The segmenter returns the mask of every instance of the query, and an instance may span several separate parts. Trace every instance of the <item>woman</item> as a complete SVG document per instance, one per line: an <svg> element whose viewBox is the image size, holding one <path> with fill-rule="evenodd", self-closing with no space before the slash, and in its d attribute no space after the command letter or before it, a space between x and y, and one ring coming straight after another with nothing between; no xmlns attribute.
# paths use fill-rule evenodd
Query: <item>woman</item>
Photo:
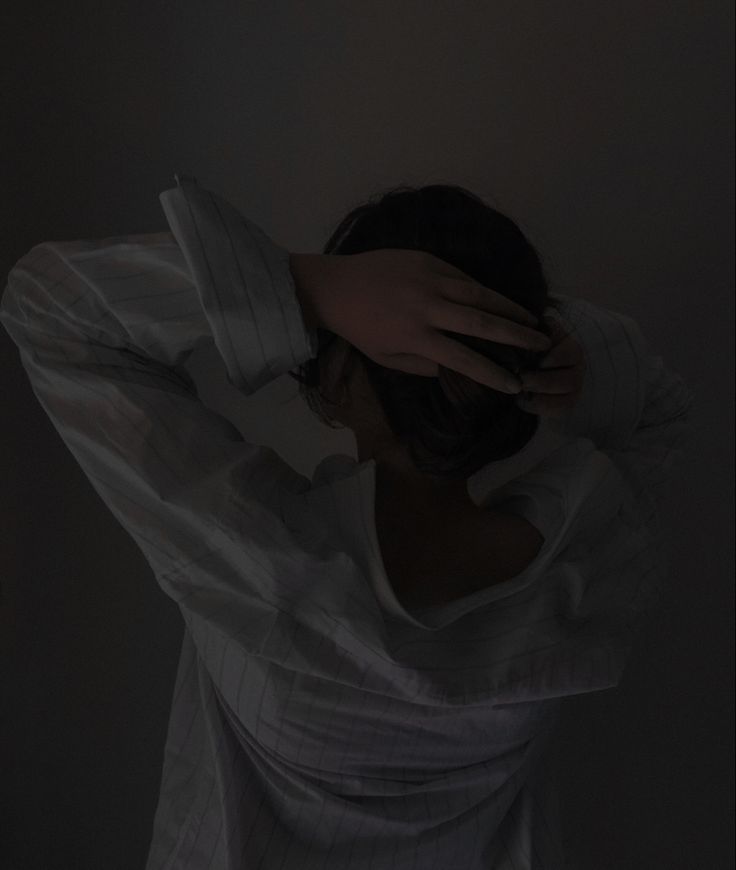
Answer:
<svg viewBox="0 0 736 870"><path fill-rule="evenodd" d="M479 508L468 495L467 478L490 463L518 454L537 432L539 414L557 418L575 404L583 384L584 358L579 344L551 319L539 328L542 310L554 311L538 255L514 223L472 194L457 186L433 185L417 190L401 186L354 210L340 224L321 255L293 255L291 260L309 326L318 330L319 350L296 377L310 406L327 425L346 424L355 434L359 461L376 461L376 521L382 558L393 589L407 603L440 603L518 574L540 550L541 534L529 521L512 512ZM512 373L522 370L527 388L541 388L541 395L530 403L515 402L522 384Z"/></svg>
<svg viewBox="0 0 736 870"><path fill-rule="evenodd" d="M532 778L564 696L617 685L633 638L666 577L653 494L677 456L693 395L647 346L632 319L559 294L550 298L535 254L514 224L459 188L430 188L364 211L365 220L321 255L289 254L222 198L182 176L160 196L171 232L37 245L14 265L0 308L0 320L18 347L36 396L100 497L140 547L163 591L179 604L185 626L147 868L415 868L562 867L559 833ZM307 480L269 447L246 443L233 424L202 404L184 364L195 346L214 341L231 383L248 394L297 366L309 401L321 392L332 419L354 427L360 457L329 456ZM539 395L530 409L518 407L512 373ZM549 306L560 314L564 333L535 321ZM539 331L551 331L554 347L541 348Z"/></svg>

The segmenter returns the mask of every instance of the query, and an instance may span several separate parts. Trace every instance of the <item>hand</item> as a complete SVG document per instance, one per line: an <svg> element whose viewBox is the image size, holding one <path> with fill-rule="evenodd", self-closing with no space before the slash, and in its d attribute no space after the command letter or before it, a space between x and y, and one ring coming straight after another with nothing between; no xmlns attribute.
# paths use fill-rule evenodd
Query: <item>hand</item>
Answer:
<svg viewBox="0 0 736 870"><path fill-rule="evenodd" d="M586 369L585 357L582 347L571 335L567 334L559 321L553 317L545 317L552 336L553 346L545 356L540 360L538 368L521 374L524 391L530 394L517 397L516 402L523 410L545 417L562 417L577 403L581 393Z"/></svg>
<svg viewBox="0 0 736 870"><path fill-rule="evenodd" d="M438 377L440 364L501 392L518 393L522 386L516 377L499 365L443 334L444 330L538 351L552 347L548 337L534 329L538 321L526 309L497 292L482 285L460 270L429 253L404 249L378 249L351 255L291 255L297 283L313 322L340 336L381 366L423 376ZM304 268L304 258L312 258L308 268Z"/></svg>

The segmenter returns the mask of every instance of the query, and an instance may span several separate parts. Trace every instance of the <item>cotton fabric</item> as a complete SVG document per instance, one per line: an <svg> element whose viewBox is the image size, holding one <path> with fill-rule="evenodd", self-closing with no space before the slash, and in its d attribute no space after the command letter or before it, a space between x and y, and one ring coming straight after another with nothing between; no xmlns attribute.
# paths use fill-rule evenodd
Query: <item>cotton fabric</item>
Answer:
<svg viewBox="0 0 736 870"><path fill-rule="evenodd" d="M318 336L305 325L289 266L289 254L227 200L178 174L175 186L159 194L169 231L37 244L12 267L0 307L0 321L17 346L35 395L102 501L139 546L159 587L179 605L185 625L146 870L389 870L538 870L565 867L554 784L540 777L540 762L565 697L618 686L634 641L660 599L670 568L658 508L664 486L684 456L694 394L649 346L632 318L579 299L553 293L549 305L583 346L589 371L579 404L563 421L545 422L520 454L487 466L468 480L468 492L478 505L502 504L536 524L546 539L536 559L520 575L441 607L407 611L396 598L384 570L375 528L375 463L340 454L327 457L307 479L268 446L248 443L231 422L202 403L185 363L196 346L215 344L228 381L247 396L316 355Z"/></svg>

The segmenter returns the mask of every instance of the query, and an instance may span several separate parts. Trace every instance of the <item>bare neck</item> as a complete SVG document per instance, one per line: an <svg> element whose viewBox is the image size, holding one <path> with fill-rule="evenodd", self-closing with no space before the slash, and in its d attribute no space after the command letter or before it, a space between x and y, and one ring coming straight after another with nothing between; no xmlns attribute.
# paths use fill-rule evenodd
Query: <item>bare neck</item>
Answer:
<svg viewBox="0 0 736 870"><path fill-rule="evenodd" d="M477 512L478 508L470 498L465 480L455 481L438 486L420 482L410 482L377 465L376 476L376 504L385 516L391 517L401 522L449 525L456 520Z"/></svg>

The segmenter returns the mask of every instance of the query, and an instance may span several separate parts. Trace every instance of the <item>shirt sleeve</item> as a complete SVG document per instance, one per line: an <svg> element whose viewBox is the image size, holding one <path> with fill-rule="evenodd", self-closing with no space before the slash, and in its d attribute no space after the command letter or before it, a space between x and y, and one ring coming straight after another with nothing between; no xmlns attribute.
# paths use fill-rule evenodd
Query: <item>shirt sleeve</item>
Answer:
<svg viewBox="0 0 736 870"><path fill-rule="evenodd" d="M635 321L629 316L584 300L558 294L554 308L564 326L580 343L584 352L587 369L582 392L578 402L560 424L566 433L588 438L613 461L637 495L647 490L654 495L670 477L673 469L682 461L695 433L692 410L696 396L679 374L666 364L661 356L656 354Z"/></svg>
<svg viewBox="0 0 736 870"><path fill-rule="evenodd" d="M0 321L17 346L34 394L103 502L140 547L163 590L180 604L196 590L227 601L232 593L240 599L275 601L277 576L288 576L296 584L308 575L310 563L283 522L280 494L306 490L311 484L269 447L247 443L232 423L203 404L184 364L196 346L214 342L225 363L228 380L247 395L315 354L316 335L306 329L289 266L289 252L270 241L254 223L222 217L223 255L212 271L230 270L230 280L209 283L195 276L175 235L169 232L78 241L48 241L36 245L12 267L0 306Z"/></svg>
<svg viewBox="0 0 736 870"><path fill-rule="evenodd" d="M586 378L579 402L562 422L564 430L591 440L597 451L600 472L579 495L574 535L563 551L564 570L570 572L562 582L570 605L568 619L579 626L572 641L575 660L580 663L597 654L605 656L605 686L617 686L631 657L634 645L643 635L669 588L673 563L670 528L663 522L662 508L673 473L695 446L692 408L697 397L680 376L656 353L633 318L582 299L565 298L557 311L584 350L587 367Z"/></svg>

